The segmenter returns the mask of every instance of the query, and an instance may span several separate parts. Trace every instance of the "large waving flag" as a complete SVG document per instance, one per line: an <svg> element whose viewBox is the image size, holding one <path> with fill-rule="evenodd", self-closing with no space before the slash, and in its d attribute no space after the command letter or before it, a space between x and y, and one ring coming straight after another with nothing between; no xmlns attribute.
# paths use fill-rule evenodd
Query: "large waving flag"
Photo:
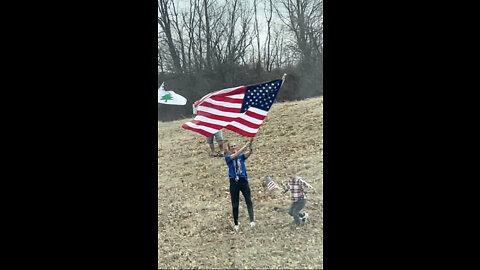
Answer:
<svg viewBox="0 0 480 270"><path fill-rule="evenodd" d="M194 107L197 112L197 116L192 120L182 125L182 127L199 133L207 137L214 134L223 128L228 129L247 137L254 137L272 105L285 79L257 84L235 87L216 91L206 95L194 103Z"/></svg>
<svg viewBox="0 0 480 270"><path fill-rule="evenodd" d="M172 105L185 105L187 100L182 96L178 94L177 94L173 91L165 91L164 88L164 83L162 83L162 84L158 90L158 103Z"/></svg>

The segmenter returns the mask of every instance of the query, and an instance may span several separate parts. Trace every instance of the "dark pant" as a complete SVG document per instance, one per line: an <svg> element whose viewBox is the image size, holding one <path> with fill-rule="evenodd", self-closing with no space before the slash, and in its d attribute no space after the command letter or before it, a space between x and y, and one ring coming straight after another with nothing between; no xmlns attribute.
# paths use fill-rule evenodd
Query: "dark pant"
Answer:
<svg viewBox="0 0 480 270"><path fill-rule="evenodd" d="M293 216L296 226L299 226L300 224L300 218L304 216L304 214L299 212L305 207L306 201L305 199L300 199L299 201L293 202L289 210L289 215Z"/></svg>
<svg viewBox="0 0 480 270"><path fill-rule="evenodd" d="M230 181L230 190L234 221L235 225L238 225L238 220L239 198L239 192L241 191L245 199L249 215L250 221L254 221L254 217L253 206L251 199L250 190L249 186L248 181L243 178L239 178L238 182L231 178Z"/></svg>

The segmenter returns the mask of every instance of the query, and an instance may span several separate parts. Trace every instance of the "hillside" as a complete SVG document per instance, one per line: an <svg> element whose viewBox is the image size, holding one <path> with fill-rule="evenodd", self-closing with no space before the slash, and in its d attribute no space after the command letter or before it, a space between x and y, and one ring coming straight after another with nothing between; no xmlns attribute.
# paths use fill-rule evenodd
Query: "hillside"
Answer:
<svg viewBox="0 0 480 270"><path fill-rule="evenodd" d="M257 225L254 229L250 228L246 206L242 195L240 195L239 221L240 232L234 232L229 191L228 169L224 159L209 157L209 149L204 136L180 127L190 119L158 123L158 227L159 269L216 269L246 268L251 269L323 269L323 96L299 101L275 103L261 127L255 138L253 153L246 163ZM297 166L300 175L315 188L317 192L308 194L307 203L303 211L309 212L310 223L300 230L292 230L293 219L287 212L291 203L288 193L270 192L266 189L265 176L269 176L277 183L287 181L286 170L290 166ZM250 139L224 129L225 148L228 142L236 142L240 147Z"/></svg>

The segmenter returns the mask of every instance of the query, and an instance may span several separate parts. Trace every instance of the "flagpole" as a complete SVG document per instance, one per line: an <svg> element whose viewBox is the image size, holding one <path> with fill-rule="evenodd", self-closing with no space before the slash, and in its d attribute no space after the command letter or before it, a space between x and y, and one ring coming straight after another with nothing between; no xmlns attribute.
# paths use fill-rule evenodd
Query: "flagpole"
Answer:
<svg viewBox="0 0 480 270"><path fill-rule="evenodd" d="M285 81L287 75L285 72L284 75L282 77L282 81L281 86L283 86L283 84Z"/></svg>

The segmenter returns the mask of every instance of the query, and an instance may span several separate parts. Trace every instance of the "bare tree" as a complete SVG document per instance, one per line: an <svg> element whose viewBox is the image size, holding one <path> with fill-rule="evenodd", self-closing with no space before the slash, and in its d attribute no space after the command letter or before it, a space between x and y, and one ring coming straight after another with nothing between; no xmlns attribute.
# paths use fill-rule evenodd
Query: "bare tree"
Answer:
<svg viewBox="0 0 480 270"><path fill-rule="evenodd" d="M276 12L280 20L287 26L289 30L294 36L296 41L297 49L301 54L303 60L308 61L317 59L322 52L323 40L323 0L277 0L281 8L276 7Z"/></svg>
<svg viewBox="0 0 480 270"><path fill-rule="evenodd" d="M278 68L282 67L284 65L283 61L284 49L284 35L282 31L275 29L274 32L274 42L272 54L273 54L272 65L275 64L275 67Z"/></svg>
<svg viewBox="0 0 480 270"><path fill-rule="evenodd" d="M271 52L270 46L271 42L271 26L273 10L273 4L272 0L269 0L269 8L265 7L265 10L264 10L267 23L267 36L265 42L265 66L267 71L271 71L272 67Z"/></svg>
<svg viewBox="0 0 480 270"><path fill-rule="evenodd" d="M165 40L169 49L170 55L174 63L174 67L178 72L182 72L182 68L180 63L180 59L178 54L172 37L172 33L171 29L172 27L170 18L169 13L169 8L171 1L169 0L158 0L158 7L159 13L158 22L160 26L164 33Z"/></svg>
<svg viewBox="0 0 480 270"><path fill-rule="evenodd" d="M159 46L158 47L158 69L160 73L164 73L165 72L164 63L164 57L163 59L164 52L163 52L161 47ZM160 45L160 43L158 44Z"/></svg>
<svg viewBox="0 0 480 270"><path fill-rule="evenodd" d="M210 20L208 12L209 10L208 0L203 0L205 17L205 33L206 41L205 39L206 47L206 69L210 70L212 68L211 59L211 53L212 47L211 49L212 42L211 37Z"/></svg>
<svg viewBox="0 0 480 270"><path fill-rule="evenodd" d="M235 66L250 66L258 71L263 66L266 71L292 64L302 59L314 60L323 52L323 0L279 0L275 2L271 0L255 0L251 2L244 0L221 1L213 0L189 0L190 6L176 6L172 0L158 0L159 6L159 55L159 70L179 72L194 72L206 70L220 71L222 73L235 72ZM265 38L262 37L258 9L263 4L265 27ZM278 21L279 19L286 28L279 28Z"/></svg>
<svg viewBox="0 0 480 270"><path fill-rule="evenodd" d="M211 46L212 52L212 62L215 60L215 63L212 63L213 65L218 66L222 61L222 50L220 49L220 45L225 36L226 31L227 31L226 27L225 18L225 12L228 5L222 5L224 6L219 6L215 8L210 8L216 12L212 14L211 22L212 20L212 30L211 32L212 36L211 38L212 42Z"/></svg>
<svg viewBox="0 0 480 270"><path fill-rule="evenodd" d="M254 4L253 2L254 8L253 6L254 11L255 21L254 28L255 36L257 40L257 56L258 54L256 68L258 71L261 67L261 55L260 42L259 29L257 15L257 0L254 0Z"/></svg>
<svg viewBox="0 0 480 270"><path fill-rule="evenodd" d="M181 53L182 68L182 72L186 67L187 65L186 61L185 50L183 35L183 27L180 27L179 24L178 13L174 3L172 1L172 10L174 18L173 20L172 18L173 26L177 32L178 42L178 46Z"/></svg>
<svg viewBox="0 0 480 270"><path fill-rule="evenodd" d="M187 69L190 73L192 70L192 63L194 60L193 61L192 56L194 49L194 33L196 25L196 20L194 19L196 15L196 12L195 5L191 2L195 0L190 0L189 11L188 13L183 13L182 16L182 21L187 33L187 39L188 41L186 47L187 45Z"/></svg>

